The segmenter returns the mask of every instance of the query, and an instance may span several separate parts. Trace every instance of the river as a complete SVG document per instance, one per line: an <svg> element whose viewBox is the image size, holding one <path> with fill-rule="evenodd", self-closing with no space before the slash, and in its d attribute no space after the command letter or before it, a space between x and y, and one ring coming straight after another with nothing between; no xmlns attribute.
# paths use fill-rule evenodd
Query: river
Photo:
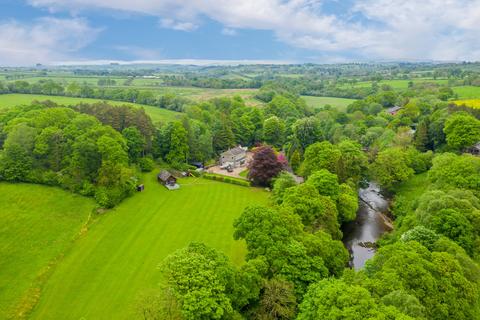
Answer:
<svg viewBox="0 0 480 320"><path fill-rule="evenodd" d="M359 189L359 207L356 219L351 222L346 224L342 227L344 236L343 242L351 255L351 265L356 271L364 267L366 261L374 256L376 249L375 242L386 232L392 230L392 225L390 220L386 215L389 208L389 201L382 196L380 189L376 184L371 182L367 188Z"/></svg>

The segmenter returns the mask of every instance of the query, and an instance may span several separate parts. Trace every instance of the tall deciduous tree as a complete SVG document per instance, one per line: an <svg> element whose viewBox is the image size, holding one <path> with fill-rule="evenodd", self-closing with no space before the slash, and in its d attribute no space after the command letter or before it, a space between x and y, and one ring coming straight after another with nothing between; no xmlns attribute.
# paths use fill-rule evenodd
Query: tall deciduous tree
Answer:
<svg viewBox="0 0 480 320"><path fill-rule="evenodd" d="M300 170L303 176L307 177L314 172L322 169L326 169L334 174L338 172L339 161L341 156L341 152L338 147L333 145L327 141L318 142L310 146L305 150L304 159Z"/></svg>
<svg viewBox="0 0 480 320"><path fill-rule="evenodd" d="M272 116L264 121L263 128L263 136L266 143L272 145L276 147L280 147L283 145L285 136L285 125L284 121L275 116Z"/></svg>
<svg viewBox="0 0 480 320"><path fill-rule="evenodd" d="M198 243L192 243L187 247L176 252L166 258L162 265L162 268L165 276L166 286L171 289L180 306L181 312L185 320L210 319L223 319L233 313L231 297L231 291L234 286L234 271L225 255L203 245Z"/></svg>
<svg viewBox="0 0 480 320"><path fill-rule="evenodd" d="M448 117L445 123L445 126L443 130L446 136L447 144L451 147L457 150L461 150L471 146L480 141L480 120L478 120L474 117L466 113L455 113Z"/></svg>
<svg viewBox="0 0 480 320"><path fill-rule="evenodd" d="M249 170L248 177L255 185L266 186L270 185L272 179L278 175L283 169L283 165L278 161L277 156L272 148L268 146L262 146L255 149L252 161L249 166Z"/></svg>
<svg viewBox="0 0 480 320"><path fill-rule="evenodd" d="M374 163L372 164L371 169L375 178L385 189L390 190L397 184L406 180L413 175L414 171L413 169L409 167L409 161L406 154L403 150L396 148L389 148L379 153Z"/></svg>

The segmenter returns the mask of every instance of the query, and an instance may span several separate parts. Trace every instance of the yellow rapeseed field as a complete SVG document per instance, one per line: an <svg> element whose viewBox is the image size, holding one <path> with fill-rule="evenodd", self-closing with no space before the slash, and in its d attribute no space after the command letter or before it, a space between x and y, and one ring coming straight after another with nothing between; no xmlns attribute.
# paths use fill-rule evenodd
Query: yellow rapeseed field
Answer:
<svg viewBox="0 0 480 320"><path fill-rule="evenodd" d="M455 104L461 106L461 105L465 105L472 108L476 109L480 109L480 99L469 99L467 100L458 100L454 101Z"/></svg>

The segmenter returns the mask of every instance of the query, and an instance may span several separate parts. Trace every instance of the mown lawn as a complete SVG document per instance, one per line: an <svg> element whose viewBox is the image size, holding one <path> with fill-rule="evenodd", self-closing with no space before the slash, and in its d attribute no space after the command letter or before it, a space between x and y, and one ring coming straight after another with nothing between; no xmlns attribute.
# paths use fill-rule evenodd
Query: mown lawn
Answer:
<svg viewBox="0 0 480 320"><path fill-rule="evenodd" d="M238 265L243 262L246 250L244 243L233 240L233 220L240 215L245 206L257 203L266 203L268 194L262 190L196 178L180 179L181 189L174 191L169 191L157 183L154 174L150 174L145 184L146 190L126 200L114 210L108 212L95 222L85 237L78 240L75 245L52 275L43 291L40 302L32 315L32 319L131 319L136 296L145 289L157 287L161 277L158 264L169 254L193 241L203 242L224 252Z"/></svg>
<svg viewBox="0 0 480 320"><path fill-rule="evenodd" d="M164 121L172 121L178 119L183 114L181 113L155 107L131 103L117 101L97 99L57 96L41 95L19 94L5 94L0 96L0 109L7 107L10 107L18 105L30 104L34 100L43 101L50 100L59 104L68 105L74 105L82 102L87 103L93 103L101 101L106 101L113 105L130 105L136 107L143 107L154 123Z"/></svg>
<svg viewBox="0 0 480 320"><path fill-rule="evenodd" d="M49 265L73 244L73 240L79 233L83 225L87 220L95 205L93 200L69 193L56 188L29 184L14 184L0 183L0 310L0 319L16 318L16 309L33 303L40 284L40 279L46 275Z"/></svg>
<svg viewBox="0 0 480 320"><path fill-rule="evenodd" d="M345 111L347 106L357 100L353 99L349 99L332 97L326 97L306 96L302 96L302 98L306 100L307 105L308 105L316 109L324 106L328 104L329 105L336 108L341 111Z"/></svg>

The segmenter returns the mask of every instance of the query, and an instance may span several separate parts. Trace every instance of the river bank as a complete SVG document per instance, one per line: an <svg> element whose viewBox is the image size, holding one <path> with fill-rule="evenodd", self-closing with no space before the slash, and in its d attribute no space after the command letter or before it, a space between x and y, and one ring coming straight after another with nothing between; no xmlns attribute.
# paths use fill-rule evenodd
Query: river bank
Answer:
<svg viewBox="0 0 480 320"><path fill-rule="evenodd" d="M359 208L357 212L357 216L355 220L349 223L345 224L342 228L344 235L343 241L351 256L350 266L356 270L362 269L365 265L366 261L373 257L376 251L376 242L384 233L393 230L393 223L387 215L390 204L390 200L385 198L381 193L379 186L372 182L367 188L363 188L359 190Z"/></svg>

